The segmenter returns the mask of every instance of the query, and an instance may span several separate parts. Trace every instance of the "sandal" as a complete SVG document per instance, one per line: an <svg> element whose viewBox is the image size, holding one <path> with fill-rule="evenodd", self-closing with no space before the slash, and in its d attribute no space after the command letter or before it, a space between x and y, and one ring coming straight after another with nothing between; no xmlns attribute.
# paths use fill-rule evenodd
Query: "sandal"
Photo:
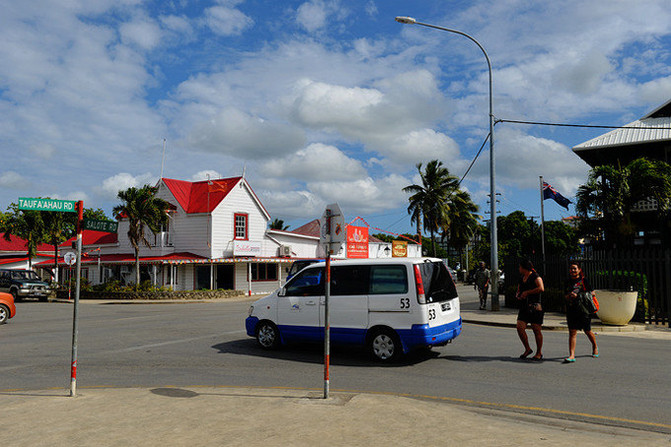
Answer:
<svg viewBox="0 0 671 447"><path fill-rule="evenodd" d="M567 364L565 363L575 363L576 361L576 359L574 358L565 358L563 362L563 363Z"/></svg>
<svg viewBox="0 0 671 447"><path fill-rule="evenodd" d="M533 362L534 361L541 361L543 360L543 356L542 353L540 357L534 357L536 356L532 357Z"/></svg>
<svg viewBox="0 0 671 447"><path fill-rule="evenodd" d="M521 355L518 357L521 359L525 359L534 352L530 349L526 351Z"/></svg>

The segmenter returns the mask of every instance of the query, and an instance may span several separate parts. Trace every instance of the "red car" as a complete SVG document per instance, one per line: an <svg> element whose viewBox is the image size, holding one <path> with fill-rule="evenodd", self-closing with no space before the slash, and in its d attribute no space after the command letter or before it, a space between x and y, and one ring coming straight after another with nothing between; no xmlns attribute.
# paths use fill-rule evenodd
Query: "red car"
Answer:
<svg viewBox="0 0 671 447"><path fill-rule="evenodd" d="M0 293L0 324L4 324L11 318L15 316L16 312L16 308L14 303L14 299L12 295L8 293Z"/></svg>

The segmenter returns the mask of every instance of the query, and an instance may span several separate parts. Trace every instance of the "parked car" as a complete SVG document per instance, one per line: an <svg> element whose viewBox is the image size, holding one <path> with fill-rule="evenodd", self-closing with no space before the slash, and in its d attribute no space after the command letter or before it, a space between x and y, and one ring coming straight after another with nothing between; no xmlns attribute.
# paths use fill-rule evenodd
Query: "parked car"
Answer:
<svg viewBox="0 0 671 447"><path fill-rule="evenodd" d="M303 269L308 266L320 262L325 262L317 259L312 260L302 260L294 261L291 266L287 271L287 281L290 279Z"/></svg>
<svg viewBox="0 0 671 447"><path fill-rule="evenodd" d="M6 324L9 319L14 317L16 313L16 307L15 309L14 299L12 295L7 293L0 293L0 324Z"/></svg>
<svg viewBox="0 0 671 447"><path fill-rule="evenodd" d="M14 297L14 301L19 301L24 298L29 297L39 298L42 301L46 301L50 292L49 284L41 280L39 276L32 270L22 270L0 269L0 292L9 293Z"/></svg>
<svg viewBox="0 0 671 447"><path fill-rule="evenodd" d="M414 349L444 346L460 334L462 326L458 293L445 265L441 260L429 258L395 258L334 261L331 268L331 297L329 308L331 331L331 341L335 344L363 346L376 361L389 362ZM321 263L305 267L281 288L270 295L253 303L246 321L247 335L255 337L262 348L273 349L290 342L324 342L325 265Z"/></svg>

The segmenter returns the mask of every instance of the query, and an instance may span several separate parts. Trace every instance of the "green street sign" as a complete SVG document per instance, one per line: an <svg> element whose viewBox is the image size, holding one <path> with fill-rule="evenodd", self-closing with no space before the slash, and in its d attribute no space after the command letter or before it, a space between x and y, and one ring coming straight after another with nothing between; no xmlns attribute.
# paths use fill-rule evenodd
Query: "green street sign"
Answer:
<svg viewBox="0 0 671 447"><path fill-rule="evenodd" d="M19 210L44 211L69 212L76 212L75 201L51 199L29 198L19 198Z"/></svg>
<svg viewBox="0 0 671 447"><path fill-rule="evenodd" d="M83 229L111 233L117 233L118 229L118 222L113 221L101 220L87 219L83 219Z"/></svg>

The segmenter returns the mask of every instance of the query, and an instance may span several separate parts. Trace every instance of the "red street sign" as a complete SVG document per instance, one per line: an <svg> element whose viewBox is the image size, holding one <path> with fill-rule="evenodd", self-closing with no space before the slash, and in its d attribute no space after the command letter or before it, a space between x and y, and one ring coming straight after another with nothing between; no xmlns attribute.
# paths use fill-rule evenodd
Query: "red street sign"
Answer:
<svg viewBox="0 0 671 447"><path fill-rule="evenodd" d="M369 258L369 242L368 227L359 227L351 225L347 227L347 258Z"/></svg>

